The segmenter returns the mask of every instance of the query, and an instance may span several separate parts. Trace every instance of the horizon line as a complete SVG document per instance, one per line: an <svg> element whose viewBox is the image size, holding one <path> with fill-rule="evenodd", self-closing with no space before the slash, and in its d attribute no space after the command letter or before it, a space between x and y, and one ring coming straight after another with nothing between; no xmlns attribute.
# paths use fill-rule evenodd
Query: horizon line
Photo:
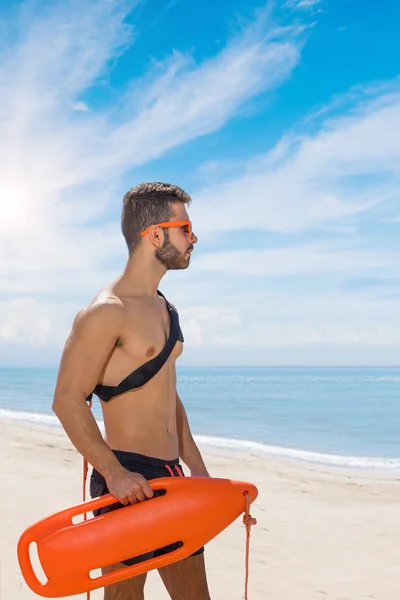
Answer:
<svg viewBox="0 0 400 600"><path fill-rule="evenodd" d="M177 369L181 368L208 369L230 369L234 368L239 369L253 368L266 369L271 369L290 368L297 369L312 368L316 369L331 368L400 368L400 364L389 364L385 365L373 364L323 364L319 365L311 364L282 364L250 365L234 364L228 365L219 364L215 365L177 365ZM13 364L9 365L0 365L0 369L55 369L59 368L59 365L51 365L47 364L39 365L17 365Z"/></svg>

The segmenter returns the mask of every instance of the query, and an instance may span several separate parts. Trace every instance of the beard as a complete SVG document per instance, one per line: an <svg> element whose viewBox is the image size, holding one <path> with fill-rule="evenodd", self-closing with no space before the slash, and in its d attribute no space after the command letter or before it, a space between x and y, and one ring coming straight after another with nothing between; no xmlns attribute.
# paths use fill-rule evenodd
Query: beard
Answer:
<svg viewBox="0 0 400 600"><path fill-rule="evenodd" d="M186 253L181 253L171 242L169 238L168 231L165 237L164 243L162 247L156 250L155 256L167 270L174 270L185 269L189 266L190 260L190 256L186 255ZM194 246L189 246L187 250L191 250Z"/></svg>

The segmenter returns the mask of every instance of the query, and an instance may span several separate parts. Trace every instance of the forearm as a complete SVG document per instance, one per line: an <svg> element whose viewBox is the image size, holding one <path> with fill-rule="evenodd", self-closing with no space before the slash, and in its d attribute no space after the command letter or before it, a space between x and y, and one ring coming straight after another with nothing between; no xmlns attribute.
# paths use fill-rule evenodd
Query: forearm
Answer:
<svg viewBox="0 0 400 600"><path fill-rule="evenodd" d="M76 397L73 393L61 395L55 398L53 404L53 410L60 421L65 431L75 448L85 457L88 462L108 480L112 478L121 468L120 464L112 451L103 438L101 432L93 415L85 399Z"/></svg>
<svg viewBox="0 0 400 600"><path fill-rule="evenodd" d="M177 393L176 397L177 405L177 423L179 443L179 453L180 457L190 470L193 473L197 474L208 475L207 469L200 452L193 438L185 409Z"/></svg>

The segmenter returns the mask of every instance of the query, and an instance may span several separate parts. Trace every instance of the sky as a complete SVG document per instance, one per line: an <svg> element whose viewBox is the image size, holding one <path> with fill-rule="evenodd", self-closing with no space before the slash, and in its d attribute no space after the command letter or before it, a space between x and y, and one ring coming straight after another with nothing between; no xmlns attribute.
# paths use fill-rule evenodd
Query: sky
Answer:
<svg viewBox="0 0 400 600"><path fill-rule="evenodd" d="M183 366L349 366L398 365L400 345L400 235L400 47L398 43L399 4L396 0L355 2L344 0L287 0L271 3L237 0L209 3L196 0L83 0L12 1L0 7L0 366L57 366L75 314L124 269L128 254L120 229L122 198L127 190L144 181L163 181L180 185L193 199L188 211L198 240L189 269L167 273L159 288L178 309L186 347L178 363Z"/></svg>

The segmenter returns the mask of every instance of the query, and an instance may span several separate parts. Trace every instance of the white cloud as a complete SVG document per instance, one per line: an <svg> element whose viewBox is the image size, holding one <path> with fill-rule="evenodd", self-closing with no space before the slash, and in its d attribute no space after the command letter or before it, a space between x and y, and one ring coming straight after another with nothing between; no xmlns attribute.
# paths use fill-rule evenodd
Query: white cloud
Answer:
<svg viewBox="0 0 400 600"><path fill-rule="evenodd" d="M3 342L11 349L9 344L26 347L36 347L53 346L62 343L65 338L62 325L64 320L64 314L59 314L65 311L65 304L62 303L58 306L48 302L40 302L34 298L30 297L17 297L10 301L4 301L0 302L0 343Z"/></svg>
<svg viewBox="0 0 400 600"><path fill-rule="evenodd" d="M209 273L220 272L235 277L286 276L310 274L348 273L357 274L364 271L382 273L383 269L395 270L400 263L400 250L393 252L363 249L353 249L341 241L317 242L300 245L268 249L255 249L237 250L214 253L204 253L192 261L195 269Z"/></svg>
<svg viewBox="0 0 400 600"><path fill-rule="evenodd" d="M115 67L119 55L134 42L135 30L125 20L135 7L137 1L84 0L78 4L73 0L40 4L24 3L4 17L18 34L12 36L12 44L2 50L0 69L0 245L1 292L12 299L3 301L0 322L0 340L5 348L26 348L58 348L67 335L77 304L90 298L106 279L116 274L109 269L110 260L124 262L126 254L118 222L106 223L111 199L116 197L121 173L159 157L169 150L194 138L217 130L236 114L249 99L276 87L290 75L300 58L302 28L275 28L267 22L266 11L233 39L215 56L198 64L188 55L172 50L170 57L154 65L140 81L133 77L111 108L97 111L86 96L95 88L106 93L110 69ZM202 345L202 334L197 322L189 319L187 337L192 344ZM231 315L220 319L222 325L236 319ZM206 312L199 320L206 323L211 317ZM2 348L2 356L11 357ZM217 334L224 339L223 331Z"/></svg>
<svg viewBox="0 0 400 600"><path fill-rule="evenodd" d="M314 8L318 3L319 5L321 0L297 0L296 4L297 8Z"/></svg>
<svg viewBox="0 0 400 600"><path fill-rule="evenodd" d="M185 344L192 347L199 346L203 345L203 339L202 330L200 325L196 320L190 320L186 322L184 337Z"/></svg>
<svg viewBox="0 0 400 600"><path fill-rule="evenodd" d="M398 325L398 300L385 299L386 290L379 288L344 293L339 291L346 278L393 276L398 271L400 247L397 240L383 242L375 238L379 222L397 219L400 187L400 98L396 91L398 82L393 82L391 91L388 84L358 90L358 99L363 92L364 99L345 112L345 116L325 120L315 133L306 135L287 134L267 155L250 158L245 165L237 165L238 176L198 191L191 212L196 231L206 246L209 239L215 249L222 232L231 233L227 239L230 246L235 244L236 230L269 231L285 234L285 244L266 239L269 247L265 248L259 238L255 249L251 234L246 237L246 248L194 254L192 267L201 274L218 277L218 281L230 282L229 293L225 288L215 291L220 301L224 298L237 311L242 325L235 328L236 348L260 348L261 355L269 349L322 347L337 347L338 358L346 345L354 347L361 357L361 347L387 348L400 345L400 331ZM311 231L317 233L320 241L293 244L291 234L305 234ZM360 221L368 217L370 229L365 237L359 232ZM214 323L209 323L209 333L203 328L204 344L211 344ZM333 107L344 109L343 102L337 101ZM383 217L392 210L395 215ZM201 285L195 289L201 295ZM229 340L225 348L232 348ZM238 292L244 286L247 292Z"/></svg>
<svg viewBox="0 0 400 600"><path fill-rule="evenodd" d="M119 163L141 164L160 155L173 146L180 145L190 139L219 129L237 110L247 100L265 90L274 88L289 75L298 62L300 44L293 39L294 30L271 30L266 34L259 31L259 27L250 27L243 35L232 42L217 56L196 67L188 58L176 53L161 76L149 85L141 100L142 110L136 118L120 127L111 137L112 152L107 155L107 160L115 160Z"/></svg>
<svg viewBox="0 0 400 600"><path fill-rule="evenodd" d="M80 94L89 88L102 77L111 59L120 54L133 40L133 28L125 23L125 19L139 0L124 0L120 2L109 0L81 1L68 0L63 2L43 2L40 7L32 2L26 2L8 16L10 28L16 24L20 34L13 39L14 44L9 47L1 68L1 79L2 113L7 115L11 129L19 125L19 133L25 134L27 129L32 135L37 129L38 116L47 117L41 125L45 125L55 111L68 110L72 102L78 99Z"/></svg>
<svg viewBox="0 0 400 600"><path fill-rule="evenodd" d="M251 349L259 349L261 353L270 348L304 348L333 345L338 347L348 345L358 346L387 347L400 345L400 327L398 323L398 299L383 299L364 290L347 293L342 291L325 277L315 285L310 277L282 291L282 284L260 286L260 281L257 289L251 284L227 290L219 288L218 284L206 286L200 282L190 286L190 291L178 303L181 324L184 334L189 323L191 328L197 327L198 338L195 344L186 339L188 348L202 347L209 350L223 348L231 350L236 349L237 356L242 356L243 362L247 362L247 352ZM218 299L218 307L213 304ZM208 315L207 319L203 318L204 314Z"/></svg>
<svg viewBox="0 0 400 600"><path fill-rule="evenodd" d="M310 10L314 11L318 5L320 5L322 0L287 0L287 2L283 5L286 7L291 9L306 10ZM318 8L318 12L322 11Z"/></svg>
<svg viewBox="0 0 400 600"><path fill-rule="evenodd" d="M95 86L105 90L111 65L134 39L134 30L124 23L135 2L87 1L71 2L42 4L40 10L21 17L25 34L0 59L0 258L2 302L0 306L0 354L3 361L13 356L30 357L27 348L34 348L33 359L46 354L52 359L67 335L77 305L88 300L103 283L115 275L115 263L125 261L125 250L110 198L118 197L119 178L125 171L159 157L194 138L220 129L252 98L281 84L299 62L301 48L300 29L271 28L262 17L228 44L217 56L197 65L193 58L174 51L139 80L133 79L113 107L98 113L84 95ZM205 248L211 236L215 246L221 232L231 233L231 242L239 229L284 232L288 244L257 249L250 238L235 251L196 252L191 269L182 276L185 286L169 275L163 287L170 288L173 302L177 297L187 346L197 351L218 352L220 357L243 348L250 362L254 348L261 363L269 349L328 345L375 346L381 348L400 345L397 302L365 291L341 292L342 279L375 273L389 275L398 267L398 247L364 248L365 240L357 238L359 219L373 214L382 221L397 218L381 209L397 201L400 181L400 98L395 85L361 90L366 99L349 108L335 102L346 115L328 119L329 109L322 109L302 126L313 127L314 133L287 133L275 148L233 169L230 162L219 181L214 163L202 170L217 182L193 194L192 217ZM328 241L294 243L289 235L312 231L329 235ZM297 8L316 9L317 2L301 0ZM112 213L111 226L106 217Z"/></svg>
<svg viewBox="0 0 400 600"><path fill-rule="evenodd" d="M110 65L134 38L133 31L123 21L136 2L84 1L78 5L72 0L68 2L46 4L23 21L24 36L10 48L0 67L0 267L4 275L15 278L17 272L72 269L100 269L106 259L119 256L125 251L117 226L90 225L95 218L106 218L111 198L116 196L120 175L126 170L160 156L170 149L223 126L248 99L277 85L288 76L298 61L301 43L293 29L272 29L263 16L234 39L217 56L197 65L192 59L177 52L159 64L140 81L133 79L114 107L103 112L87 111L83 95L93 86L102 87Z"/></svg>
<svg viewBox="0 0 400 600"><path fill-rule="evenodd" d="M73 109L77 111L86 112L89 110L89 107L87 103L80 101L76 102L72 105L72 107Z"/></svg>
<svg viewBox="0 0 400 600"><path fill-rule="evenodd" d="M244 165L238 165L237 170L241 175L200 190L195 194L195 202L192 209L197 231L202 235L209 236L211 232L238 229L255 229L288 233L318 229L322 226L342 223L344 219L357 216L389 201L398 200L400 185L400 95L394 92L362 103L342 117L325 121L317 133L305 135L288 134L267 155L255 157Z"/></svg>

